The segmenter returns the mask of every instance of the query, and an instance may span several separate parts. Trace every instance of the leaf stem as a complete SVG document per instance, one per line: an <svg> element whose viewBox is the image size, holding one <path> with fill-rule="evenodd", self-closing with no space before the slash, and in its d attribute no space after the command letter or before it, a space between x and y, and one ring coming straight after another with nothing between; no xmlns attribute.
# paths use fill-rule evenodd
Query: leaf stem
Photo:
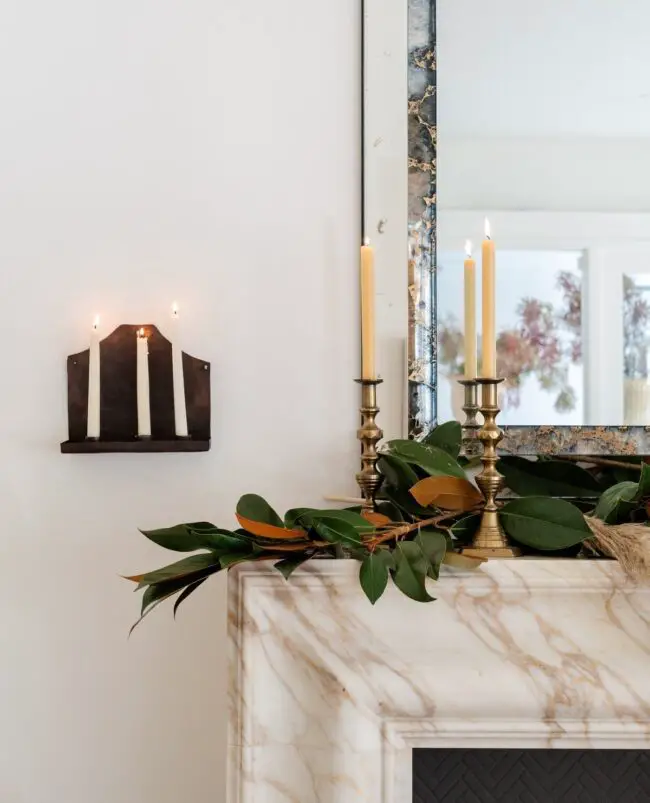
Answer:
<svg viewBox="0 0 650 803"><path fill-rule="evenodd" d="M373 549L378 545L387 541L399 539L411 532L427 526L434 526L444 521L458 517L460 511L453 511L443 513L431 518L418 521L409 525L402 525L369 539L366 544L369 548ZM477 507L463 512L468 515L477 512L482 508Z"/></svg>
<svg viewBox="0 0 650 803"><path fill-rule="evenodd" d="M635 470L640 472L642 468L642 464L629 463L622 461L605 458L589 456L571 455L556 455L555 459L576 463L583 463L606 467L611 467L629 469Z"/></svg>

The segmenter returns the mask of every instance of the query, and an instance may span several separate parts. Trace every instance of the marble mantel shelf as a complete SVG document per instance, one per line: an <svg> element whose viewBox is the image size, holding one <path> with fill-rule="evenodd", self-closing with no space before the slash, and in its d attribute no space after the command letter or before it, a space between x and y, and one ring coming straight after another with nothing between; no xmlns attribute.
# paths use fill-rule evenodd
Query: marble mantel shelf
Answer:
<svg viewBox="0 0 650 803"><path fill-rule="evenodd" d="M230 703L229 803L411 803L411 752L414 747L597 747L650 748L650 587L637 587L626 580L615 562L547 559L490 561L475 573L446 572L430 589L438 601L428 604L413 603L391 587L373 608L358 587L358 562L321 560L306 565L287 582L267 563L238 567L229 574Z"/></svg>

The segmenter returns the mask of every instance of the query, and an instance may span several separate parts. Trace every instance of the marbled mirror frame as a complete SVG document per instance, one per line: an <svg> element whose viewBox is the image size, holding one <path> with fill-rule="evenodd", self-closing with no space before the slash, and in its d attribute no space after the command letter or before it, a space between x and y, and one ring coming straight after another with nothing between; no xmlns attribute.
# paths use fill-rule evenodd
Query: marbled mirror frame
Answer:
<svg viewBox="0 0 650 803"><path fill-rule="evenodd" d="M408 234L409 250L408 273L408 427L409 437L417 439L427 434L437 423L436 250L436 55L435 0L408 0ZM650 454L650 426L606 426L601 427L577 426L504 426L506 436L502 444L503 452L523 454L550 454L619 455Z"/></svg>

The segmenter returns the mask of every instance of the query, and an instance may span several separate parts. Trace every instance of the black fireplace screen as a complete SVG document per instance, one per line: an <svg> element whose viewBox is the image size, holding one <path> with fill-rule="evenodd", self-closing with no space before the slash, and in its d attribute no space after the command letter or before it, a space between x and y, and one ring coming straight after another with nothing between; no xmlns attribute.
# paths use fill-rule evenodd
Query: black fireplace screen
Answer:
<svg viewBox="0 0 650 803"><path fill-rule="evenodd" d="M413 803L650 803L650 751L636 750L570 750L558 749L522 750L500 749L415 749L413 753Z"/></svg>

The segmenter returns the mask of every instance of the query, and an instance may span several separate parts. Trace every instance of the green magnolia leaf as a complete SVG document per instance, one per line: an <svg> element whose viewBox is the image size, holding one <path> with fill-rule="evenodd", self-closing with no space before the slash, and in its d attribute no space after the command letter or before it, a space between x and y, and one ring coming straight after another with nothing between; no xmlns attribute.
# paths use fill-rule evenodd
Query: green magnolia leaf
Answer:
<svg viewBox="0 0 650 803"><path fill-rule="evenodd" d="M355 528L356 527L340 517L324 515L312 518L311 525L317 534L327 541L331 543L346 545L357 547L362 545L361 532Z"/></svg>
<svg viewBox="0 0 650 803"><path fill-rule="evenodd" d="M411 440L392 440L387 443L382 451L382 455L389 454L395 456L403 461L420 468L430 476L453 476L466 479L465 472L455 459L440 448L428 446Z"/></svg>
<svg viewBox="0 0 650 803"><path fill-rule="evenodd" d="M448 421L436 427L426 436L422 442L429 446L437 447L448 454L455 459L459 457L462 441L462 429L460 424L456 421Z"/></svg>
<svg viewBox="0 0 650 803"><path fill-rule="evenodd" d="M241 497L237 505L236 512L238 515L255 522L259 522L282 528L284 528L284 522L268 503L261 496L254 494L247 494Z"/></svg>
<svg viewBox="0 0 650 803"><path fill-rule="evenodd" d="M505 456L499 461L498 469L505 478L507 487L515 493L521 496L589 497L598 497L603 491L602 485L587 471L576 464L558 460L535 461L516 456Z"/></svg>
<svg viewBox="0 0 650 803"><path fill-rule="evenodd" d="M391 552L387 549L378 549L367 555L361 564L360 569L359 576L361 587L368 598L373 605L383 594L386 588L390 569L394 568L395 564Z"/></svg>
<svg viewBox="0 0 650 803"><path fill-rule="evenodd" d="M415 501L408 491L401 489L390 487L383 488L383 492L389 501L410 518L423 519L432 517L432 509L423 507Z"/></svg>
<svg viewBox="0 0 650 803"><path fill-rule="evenodd" d="M194 591L204 583L207 578L205 577L185 587L177 599L174 604L173 611L173 615L176 619L176 614L179 607Z"/></svg>
<svg viewBox="0 0 650 803"><path fill-rule="evenodd" d="M481 519L481 514L471 514L455 522L450 528L453 538L461 544L469 544L478 530Z"/></svg>
<svg viewBox="0 0 650 803"><path fill-rule="evenodd" d="M215 529L199 531L194 533L202 548L207 548L218 554L225 554L234 552L251 553L254 549L254 543L250 537L239 534L227 530Z"/></svg>
<svg viewBox="0 0 650 803"><path fill-rule="evenodd" d="M300 519L304 516L313 512L316 509L312 508L301 507L291 509L286 512L284 518L284 526L288 529L293 529L298 526L300 526Z"/></svg>
<svg viewBox="0 0 650 803"><path fill-rule="evenodd" d="M199 531L207 529L215 529L213 525L207 522L196 522L180 524L170 527L151 530L140 530L140 532L153 542L169 550L182 552L185 551L195 551L203 546L197 535Z"/></svg>
<svg viewBox="0 0 650 803"><path fill-rule="evenodd" d="M136 577L139 581L136 590L149 586L171 580L181 579L189 577L200 570L212 568L216 571L220 568L219 559L215 553L211 552L206 552L193 555L157 570L152 571Z"/></svg>
<svg viewBox="0 0 650 803"><path fill-rule="evenodd" d="M419 477L407 462L392 454L384 453L380 457L377 465L380 473L384 475L387 483L397 488L408 489L418 482Z"/></svg>
<svg viewBox="0 0 650 803"><path fill-rule="evenodd" d="M388 517L392 522L400 522L404 521L402 512L394 503L387 500L378 500L376 504L377 512Z"/></svg>
<svg viewBox="0 0 650 803"><path fill-rule="evenodd" d="M301 565L309 560L311 556L307 556L303 554L297 556L283 559L275 563L274 566L283 576L287 581L292 573Z"/></svg>
<svg viewBox="0 0 650 803"><path fill-rule="evenodd" d="M641 501L646 498L650 497L650 465L644 463L641 470L641 475L638 484L638 488L635 501Z"/></svg>
<svg viewBox="0 0 650 803"><path fill-rule="evenodd" d="M130 629L129 636L133 631L146 616L160 604L167 599L173 596L188 586L194 584L199 580L207 578L209 575L219 571L219 567L214 566L187 576L151 585L145 590L142 601L141 616Z"/></svg>
<svg viewBox="0 0 650 803"><path fill-rule="evenodd" d="M459 552L448 550L445 555L443 562L446 565L462 571L475 571L480 567L482 563L486 562L485 558L470 557Z"/></svg>
<svg viewBox="0 0 650 803"><path fill-rule="evenodd" d="M429 564L427 571L427 575L436 581L439 576L440 565L444 558L447 547L447 540L444 534L431 528L423 528L418 533L413 542L419 547Z"/></svg>
<svg viewBox="0 0 650 803"><path fill-rule="evenodd" d="M546 551L561 550L580 543L591 536L591 532L580 510L565 500L540 497L527 497L510 501L500 510L500 518L505 530L514 540L533 548Z"/></svg>
<svg viewBox="0 0 650 803"><path fill-rule="evenodd" d="M628 514L637 507L637 496L639 492L639 483L636 482L624 481L607 489L602 495L594 511L594 515L609 524L615 523Z"/></svg>
<svg viewBox="0 0 650 803"><path fill-rule="evenodd" d="M426 591L425 579L431 565L419 545L411 541L403 541L398 543L393 553L397 568L392 572L393 582L405 595L416 601L429 602L435 600Z"/></svg>
<svg viewBox="0 0 650 803"><path fill-rule="evenodd" d="M337 519L350 525L360 532L371 532L376 528L373 524L354 511L343 509L324 509L320 510L314 510L309 513L304 515L303 522L309 526L313 527L315 521L325 518L328 519Z"/></svg>
<svg viewBox="0 0 650 803"><path fill-rule="evenodd" d="M251 560L251 556L247 554L235 553L237 554L225 554L219 556L219 564L222 569L227 569L239 563L249 561Z"/></svg>

